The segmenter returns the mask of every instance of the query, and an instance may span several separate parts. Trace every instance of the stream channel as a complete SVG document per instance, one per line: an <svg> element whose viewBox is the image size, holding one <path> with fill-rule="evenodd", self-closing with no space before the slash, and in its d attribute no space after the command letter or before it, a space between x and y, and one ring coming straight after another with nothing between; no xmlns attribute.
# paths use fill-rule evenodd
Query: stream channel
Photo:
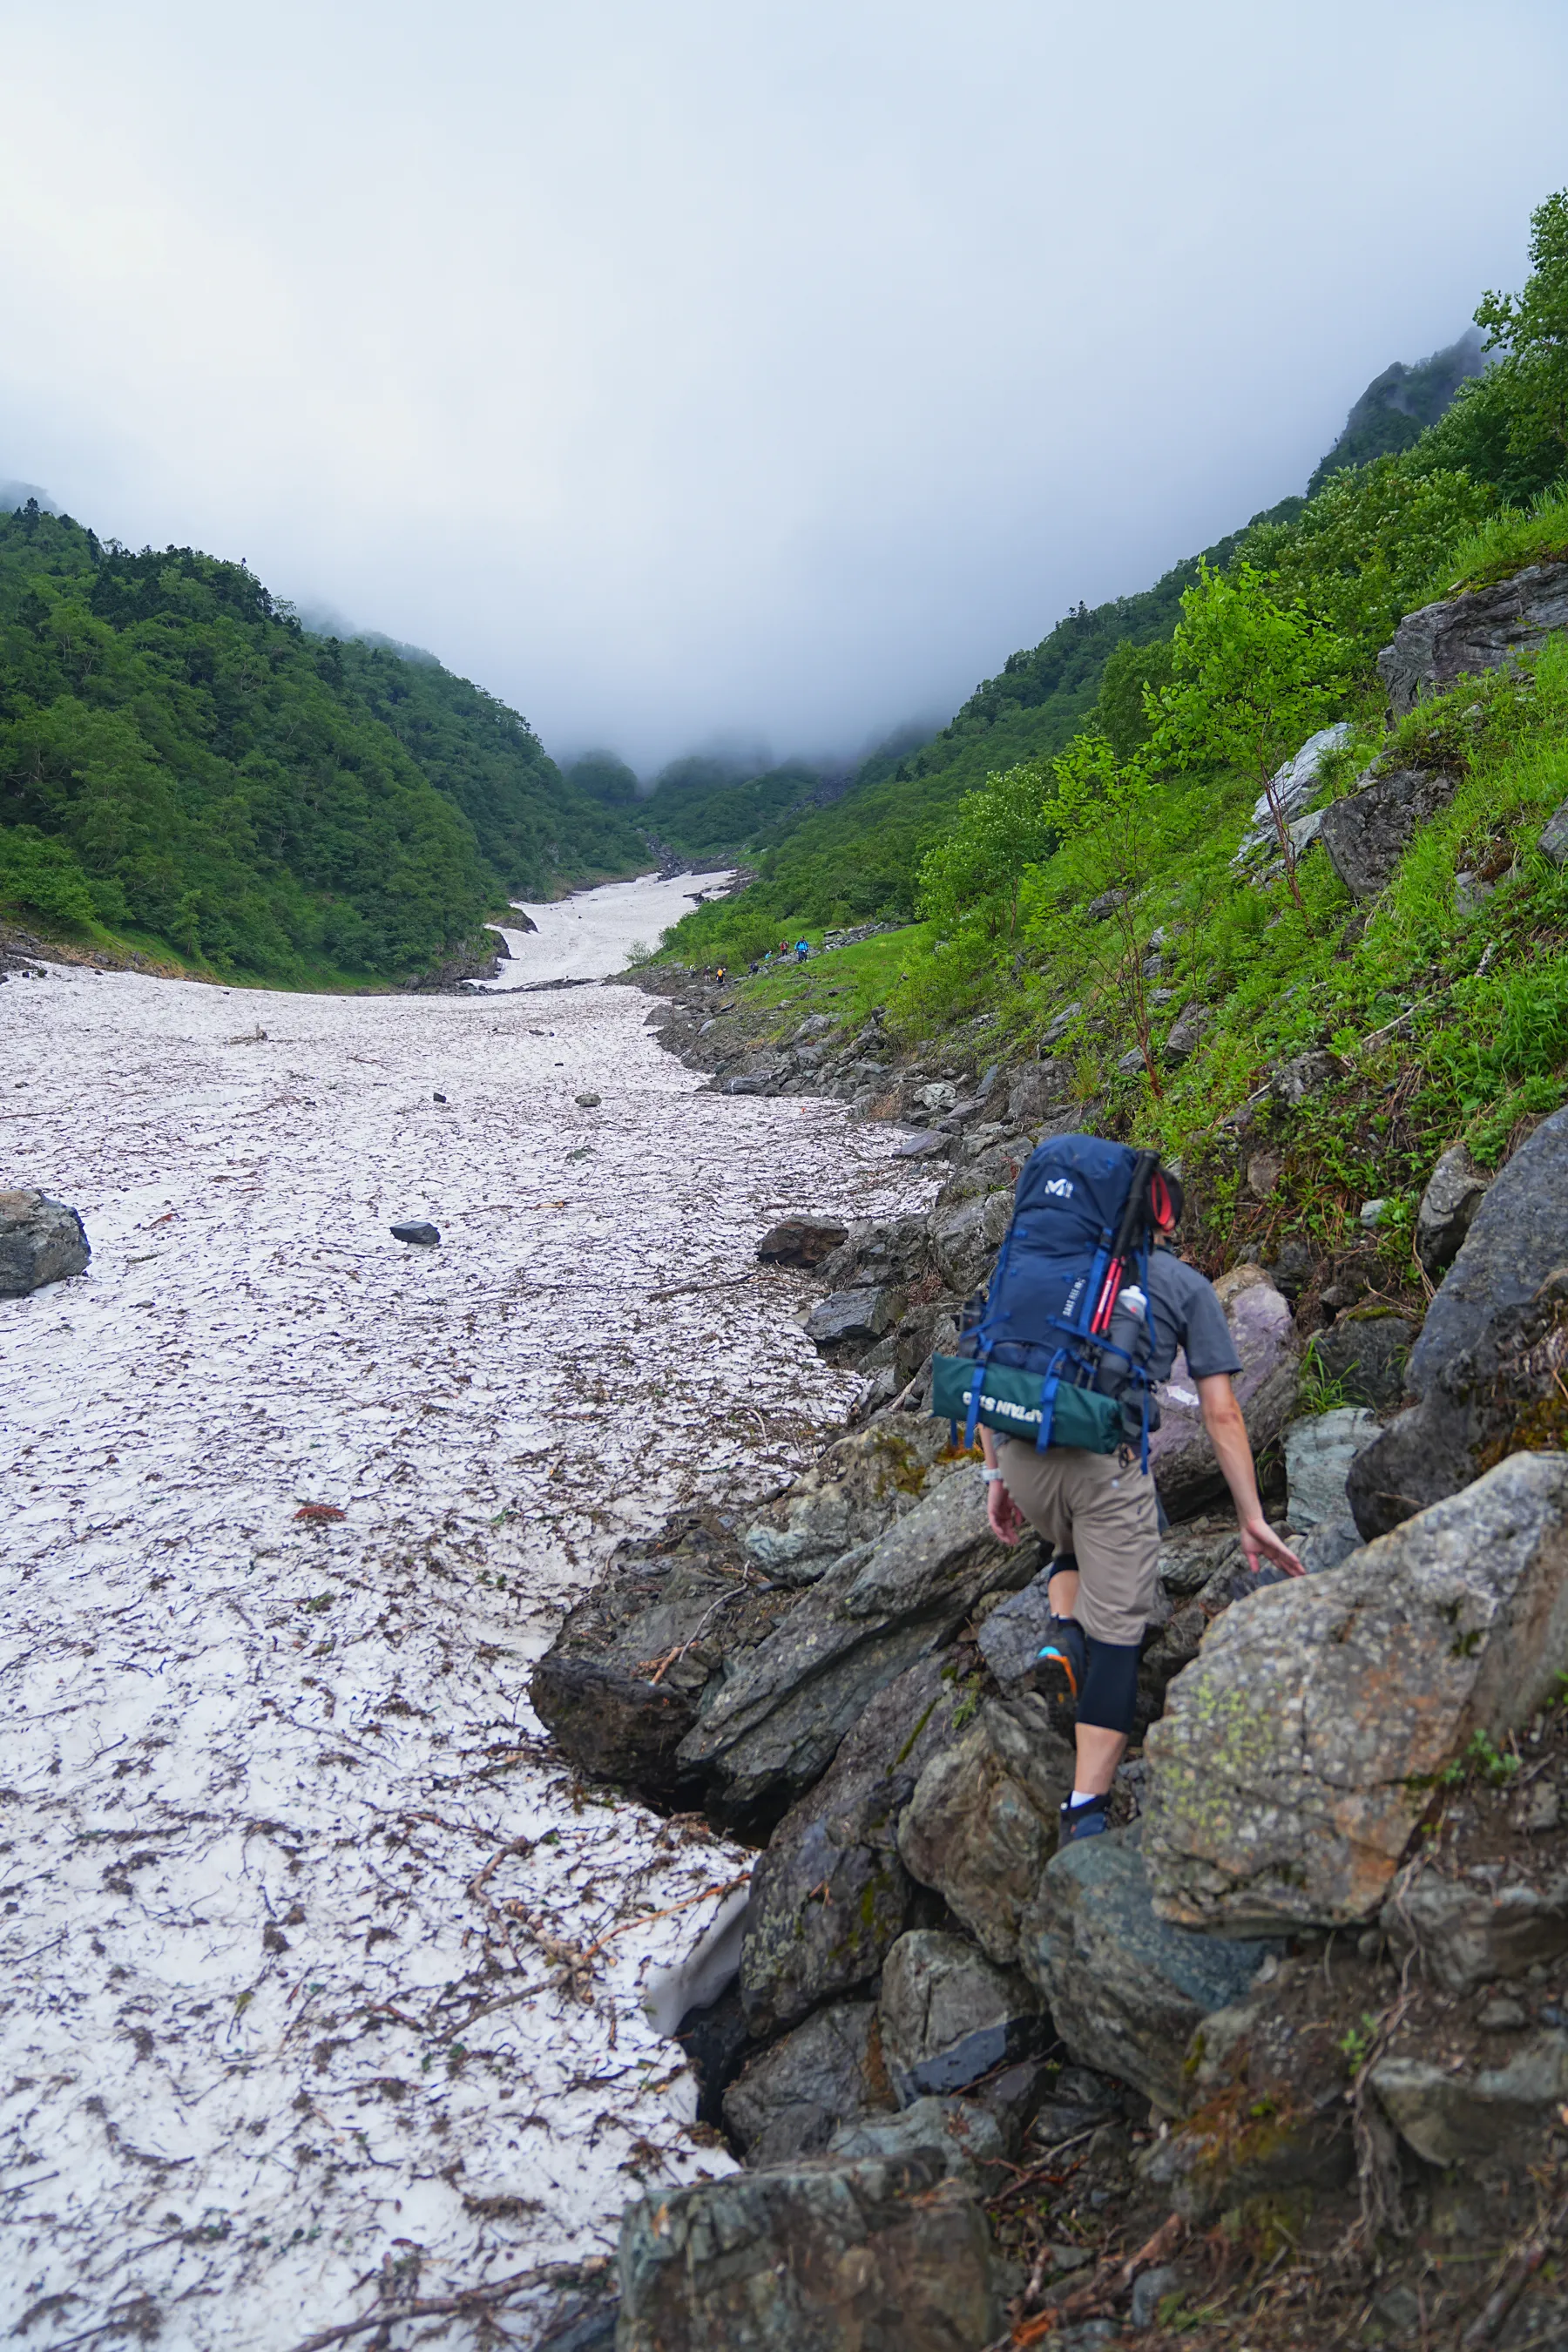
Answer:
<svg viewBox="0 0 1568 2352"><path fill-rule="evenodd" d="M0 1187L35 1185L79 1209L94 1251L89 1274L0 1305L4 1735L0 1776L0 2326L37 2352L89 2340L281 2351L387 2297L433 2296L541 2263L609 2252L627 2197L731 2166L699 2126L692 2078L641 2005L647 1972L690 1953L752 1859L745 1851L573 1780L529 1709L526 1676L572 1598L620 1539L697 1498L739 1512L805 1465L857 1399L858 1377L825 1365L799 1329L805 1279L755 1265L755 1239L784 1211L879 1216L924 1203L932 1181L892 1156L899 1136L824 1099L718 1097L653 1041L639 990L591 982L674 919L703 877L611 887L531 913L501 982L484 994L317 996L195 984L59 964L0 989ZM405 1247L387 1230L404 1218L435 1222L439 1247ZM468 2347L474 2326L452 2320L418 2340Z"/></svg>

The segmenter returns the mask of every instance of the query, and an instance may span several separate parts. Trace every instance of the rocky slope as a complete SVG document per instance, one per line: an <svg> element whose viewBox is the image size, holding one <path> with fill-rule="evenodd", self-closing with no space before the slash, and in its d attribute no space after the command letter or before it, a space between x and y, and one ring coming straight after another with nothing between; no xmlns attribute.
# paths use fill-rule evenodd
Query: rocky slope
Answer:
<svg viewBox="0 0 1568 2352"><path fill-rule="evenodd" d="M930 1359L996 1250L1018 1166L1040 1136L1093 1122L1050 1050L1010 1070L987 1056L984 1019L911 1066L868 1020L850 1031L819 1012L792 1028L689 973L654 979L659 1037L730 1094L836 1094L869 1117L899 1117L943 1181L931 1211L876 1222L795 1216L760 1239L763 1258L810 1269L822 1295L805 1327L828 1361L861 1371L866 1391L846 1433L782 1494L723 1528L689 1516L616 1556L534 1673L534 1706L579 1767L709 1819L759 1847L731 1984L679 2023L743 2174L633 2207L623 2228L619 2301L563 2317L560 2346L943 2347L1370 2342L1532 2347L1568 2338L1555 2262L1568 2244L1568 1472L1563 1460L1568 1110L1535 1123L1493 1180L1452 1150L1433 1164L1415 1234L1420 1273L1392 1295L1365 1243L1329 1251L1288 1228L1219 1286L1245 1366L1238 1386L1272 1511L1308 1559L1306 1582L1247 1575L1179 1362L1154 1465L1171 1524L1140 1682L1142 1742L1121 1771L1110 1835L1058 1855L1055 1811L1071 1779L1070 1727L1030 1686L1044 1602L1037 1547L994 1544L972 1464L926 1414ZM1284 1064L1218 1146L1241 1181L1346 1075L1327 1052ZM1393 774L1342 803L1334 862L1359 838L1370 899L1433 812ZM1481 637L1423 614L1402 632L1401 680L1429 647Z"/></svg>

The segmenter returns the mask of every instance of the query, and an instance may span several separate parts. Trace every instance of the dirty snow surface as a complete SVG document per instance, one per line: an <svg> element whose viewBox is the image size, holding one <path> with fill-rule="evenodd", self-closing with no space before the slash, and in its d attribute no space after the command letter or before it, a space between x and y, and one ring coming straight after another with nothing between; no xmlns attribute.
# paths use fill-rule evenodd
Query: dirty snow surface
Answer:
<svg viewBox="0 0 1568 2352"><path fill-rule="evenodd" d="M542 906L515 901L536 927L530 932L500 926L511 957L491 986L499 992L527 986L542 979L597 979L623 970L636 948L657 948L663 930L691 911L700 899L721 894L733 877L723 871L701 875L645 876L627 883L607 886Z"/></svg>
<svg viewBox="0 0 1568 2352"><path fill-rule="evenodd" d="M689 1952L750 1857L573 1780L527 1706L528 1666L615 1540L689 1498L760 1496L812 1455L858 1391L805 1342L797 1278L755 1267L754 1238L784 1208L879 1214L924 1197L886 1129L851 1126L836 1104L712 1097L647 1034L648 999L623 985L508 997L342 999L234 991L61 969L0 988L0 1188L34 1183L79 1207L94 1249L89 1275L0 1305L3 1639L0 2326L38 2352L76 2341L285 2347L349 2317L609 2248L626 2198L730 2165L691 2128L692 2081L639 2006L647 1970ZM475 2321L395 2325L386 2344L478 2345ZM387 1228L405 1217L436 1222L439 1248L402 1247ZM511 2341L531 2343L545 2303L508 2306Z"/></svg>

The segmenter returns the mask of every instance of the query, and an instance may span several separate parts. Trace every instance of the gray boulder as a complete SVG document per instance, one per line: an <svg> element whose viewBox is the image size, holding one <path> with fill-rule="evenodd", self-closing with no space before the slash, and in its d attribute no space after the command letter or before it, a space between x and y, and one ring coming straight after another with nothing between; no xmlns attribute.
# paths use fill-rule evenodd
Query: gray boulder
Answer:
<svg viewBox="0 0 1568 2352"><path fill-rule="evenodd" d="M872 2115L839 2127L829 2141L828 2156L847 2160L873 2158L893 2158L934 2155L942 2163L946 2175L985 2195L1005 2185L1008 2141L1002 2124L985 2106L972 2099L924 2095L893 2116Z"/></svg>
<svg viewBox="0 0 1568 2352"><path fill-rule="evenodd" d="M1378 656L1378 665L1394 718L1404 717L1420 701L1450 689L1464 676L1476 676L1515 662L1521 653L1538 649L1552 633L1568 627L1568 562L1531 564L1506 581L1421 608L1403 618L1391 644Z"/></svg>
<svg viewBox="0 0 1568 2352"><path fill-rule="evenodd" d="M1038 1652L1050 1624L1050 1612L1047 1577L1044 1569L1030 1583L989 1610L978 1630L977 1644L988 1668L1005 1694L1016 1696L1032 1689Z"/></svg>
<svg viewBox="0 0 1568 2352"><path fill-rule="evenodd" d="M1247 1264L1230 1269L1215 1286L1227 1318L1242 1368L1234 1383L1255 1453L1279 1439L1294 1408L1300 1382L1294 1326L1289 1304L1258 1265ZM1173 1521L1190 1518L1227 1490L1205 1428L1184 1351L1177 1354L1169 1383L1161 1394L1162 1426L1151 1441L1151 1464L1168 1517Z"/></svg>
<svg viewBox="0 0 1568 2352"><path fill-rule="evenodd" d="M855 1546L874 1538L918 1505L928 1480L942 1475L935 1466L946 1442L945 1425L922 1418L894 1427L879 1422L837 1441L750 1525L743 1538L745 1551L769 1576L791 1583L813 1582L829 1564Z"/></svg>
<svg viewBox="0 0 1568 2352"><path fill-rule="evenodd" d="M806 2021L754 2057L723 2093L722 2116L750 2164L760 2167L821 2152L840 2125L875 2110L890 2110L895 2104L881 2054L874 2003L842 2001L816 2011Z"/></svg>
<svg viewBox="0 0 1568 2352"><path fill-rule="evenodd" d="M871 1287L833 1292L812 1310L805 1328L807 1338L819 1348L837 1346L848 1341L876 1339L896 1321L903 1311L904 1295L891 1286L880 1285Z"/></svg>
<svg viewBox="0 0 1568 2352"><path fill-rule="evenodd" d="M1313 1340L1313 1352L1325 1378L1337 1382L1351 1402L1384 1409L1397 1402L1405 1391L1405 1368L1417 1327L1392 1312L1354 1310L1341 1316Z"/></svg>
<svg viewBox="0 0 1568 2352"><path fill-rule="evenodd" d="M1355 1456L1381 1433L1373 1412L1361 1406L1348 1406L1289 1424L1285 1433L1289 1525L1300 1532L1318 1524L1343 1519L1347 1516L1346 1480Z"/></svg>
<svg viewBox="0 0 1568 2352"><path fill-rule="evenodd" d="M1371 2086L1399 2136L1426 2162L1445 2166L1505 2157L1521 2166L1541 2158L1544 2138L1568 2094L1568 2034L1553 2031L1537 2033L1500 2068L1457 2072L1415 2059L1393 2056L1379 2061L1371 2071Z"/></svg>
<svg viewBox="0 0 1568 2352"><path fill-rule="evenodd" d="M900 2107L926 2095L958 2091L997 2068L1039 2052L1050 2034L1037 1995L1017 1970L993 1967L965 1937L944 1932L914 1930L900 1937L887 1957L879 2007L883 2057Z"/></svg>
<svg viewBox="0 0 1568 2352"><path fill-rule="evenodd" d="M91 1250L77 1211L33 1189L0 1192L0 1297L21 1297L50 1283L85 1272Z"/></svg>
<svg viewBox="0 0 1568 2352"><path fill-rule="evenodd" d="M740 1994L750 2029L760 2034L794 2022L819 2003L867 1984L904 1927L914 1887L897 1853L896 1826L927 1759L952 1737L952 1718L963 1694L939 1655L923 1659L874 1696L850 1730L825 1777L784 1817L754 1867L740 1959Z"/></svg>
<svg viewBox="0 0 1568 2352"><path fill-rule="evenodd" d="M1516 1864L1499 1868L1499 1879L1452 1878L1428 1864L1401 1876L1384 1906L1379 1921L1397 1954L1416 1950L1426 1974L1446 1993L1462 1997L1492 1979L1521 1978L1535 1964L1558 1959L1568 1948L1568 1871Z"/></svg>
<svg viewBox="0 0 1568 2352"><path fill-rule="evenodd" d="M1375 774L1351 796L1332 803L1323 814L1320 836L1339 878L1357 901L1370 900L1385 888L1415 833L1448 805L1462 778L1454 771L1408 768Z"/></svg>
<svg viewBox="0 0 1568 2352"><path fill-rule="evenodd" d="M1185 2056L1194 2031L1208 2013L1237 2002L1272 1951L1268 1944L1192 1933L1156 1915L1138 1823L1067 1846L1051 1863L1021 1925L1020 1951L1023 1970L1041 1993L1059 2035L1077 2059L1134 2085L1168 2112L1180 2113L1186 2098Z"/></svg>
<svg viewBox="0 0 1568 2352"><path fill-rule="evenodd" d="M949 1289L966 1297L984 1280L1010 1222L1014 1196L1010 1187L980 1193L933 1212L929 1230L935 1262Z"/></svg>
<svg viewBox="0 0 1568 2352"><path fill-rule="evenodd" d="M1455 1260L1485 1197L1490 1181L1475 1167L1464 1144L1455 1144L1441 1154L1426 1186L1418 1209L1415 1239L1416 1253L1429 1277L1436 1279Z"/></svg>
<svg viewBox="0 0 1568 2352"><path fill-rule="evenodd" d="M1073 1748L1052 1727L1048 1707L1039 1696L984 1701L974 1722L926 1762L899 1828L899 1850L912 1877L938 1890L994 1962L1010 1963L1017 1958L1019 1920L1056 1846L1059 1808L1073 1786Z"/></svg>
<svg viewBox="0 0 1568 2352"><path fill-rule="evenodd" d="M1039 1545L1032 1538L1007 1550L989 1532L983 1483L962 1474L946 1479L879 1539L850 1551L798 1601L776 1633L733 1664L723 1679L704 1693L697 1723L678 1751L680 1766L708 1781L711 1801L731 1819L792 1800L823 1775L844 1738L873 1697L916 1662L943 1648L984 1591L1022 1586L1039 1568Z"/></svg>
<svg viewBox="0 0 1568 2352"><path fill-rule="evenodd" d="M1568 802L1564 802L1552 814L1538 839L1537 847L1552 863L1560 866L1568 862Z"/></svg>
<svg viewBox="0 0 1568 2352"><path fill-rule="evenodd" d="M1492 1181L1410 1353L1405 1385L1418 1401L1356 1460L1348 1480L1352 1509L1364 1536L1379 1535L1474 1478L1485 1454L1493 1460L1521 1444L1563 1444L1553 1340L1568 1288L1552 1278L1568 1261L1568 1110L1560 1110L1542 1123Z"/></svg>
<svg viewBox="0 0 1568 2352"><path fill-rule="evenodd" d="M748 2173L657 2193L626 2210L618 2243L621 2303L616 2352L983 2352L1000 2325L985 2217L973 2195L947 2172L943 2156L921 2154Z"/></svg>
<svg viewBox="0 0 1568 2352"><path fill-rule="evenodd" d="M1162 1049L1163 1059L1173 1068L1180 1067L1197 1051L1208 1028L1212 1026L1215 1016L1209 1007L1194 1003L1185 1008L1173 1023Z"/></svg>
<svg viewBox="0 0 1568 2352"><path fill-rule="evenodd" d="M1345 1076L1345 1066L1337 1056L1326 1051L1313 1050L1288 1059L1274 1071L1270 1083L1277 1100L1289 1108L1298 1108L1305 1102L1323 1094Z"/></svg>
<svg viewBox="0 0 1568 2352"><path fill-rule="evenodd" d="M1558 1664L1568 1655L1568 1458L1520 1454L1328 1573L1260 1592L1209 1627L1200 1656L1170 1687L1165 1716L1148 1733L1145 1851L1162 1916L1187 1926L1242 1934L1365 1922L1378 1911L1426 1801L1430 1780L1480 1727L1498 1734L1527 1722L1553 1688Z"/></svg>
<svg viewBox="0 0 1568 2352"><path fill-rule="evenodd" d="M1065 1101L1071 1088L1072 1067L1065 1059L1047 1058L1017 1078L1010 1088L1007 1098L1008 1119L1016 1127L1032 1128L1049 1117Z"/></svg>

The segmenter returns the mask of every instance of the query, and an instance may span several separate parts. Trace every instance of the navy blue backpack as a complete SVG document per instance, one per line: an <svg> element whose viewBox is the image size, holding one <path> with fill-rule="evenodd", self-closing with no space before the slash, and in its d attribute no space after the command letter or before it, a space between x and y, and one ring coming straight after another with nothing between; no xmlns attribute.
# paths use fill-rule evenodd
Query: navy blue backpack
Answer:
<svg viewBox="0 0 1568 2352"><path fill-rule="evenodd" d="M964 1424L966 1445L973 1445L978 1423L1045 1449L1054 1444L1108 1454L1136 1448L1146 1469L1149 1433L1160 1423L1147 1365L1152 1344L1146 1283L1154 1207L1164 1203L1157 1155L1082 1134L1051 1138L1036 1150L1018 1176L1013 1217L985 1296L968 1308L954 1355L934 1358L932 1413Z"/></svg>

